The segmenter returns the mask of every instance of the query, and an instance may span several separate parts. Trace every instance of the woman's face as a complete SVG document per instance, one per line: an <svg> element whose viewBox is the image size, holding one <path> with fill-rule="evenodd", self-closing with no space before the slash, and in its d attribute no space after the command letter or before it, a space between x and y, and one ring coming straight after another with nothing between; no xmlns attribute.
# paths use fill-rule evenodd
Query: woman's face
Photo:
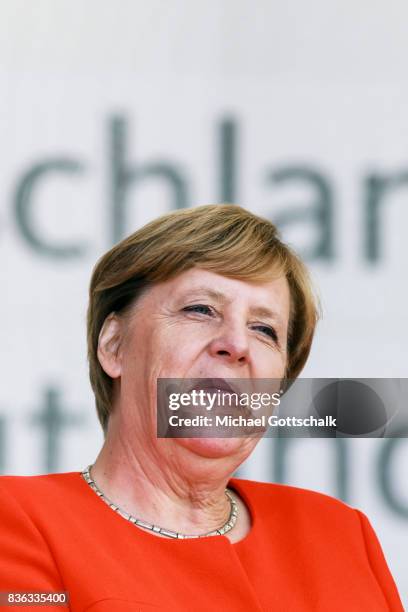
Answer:
<svg viewBox="0 0 408 612"><path fill-rule="evenodd" d="M168 281L154 285L143 293L122 323L121 341L114 376L118 381L116 389L116 400L127 430L152 441L156 431L156 386L158 378L242 378L283 378L287 362L287 338L290 302L289 286L284 277L260 283L231 279L203 269L193 268ZM245 441L234 439L225 440L205 439L187 440L182 438L173 441L202 453L212 454L234 452L243 447ZM253 446L248 442L248 453Z"/></svg>

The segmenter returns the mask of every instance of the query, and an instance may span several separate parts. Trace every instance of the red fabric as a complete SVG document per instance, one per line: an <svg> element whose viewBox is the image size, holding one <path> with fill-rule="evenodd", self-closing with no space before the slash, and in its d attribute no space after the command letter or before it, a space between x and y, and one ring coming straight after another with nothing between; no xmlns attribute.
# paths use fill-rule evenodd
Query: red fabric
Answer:
<svg viewBox="0 0 408 612"><path fill-rule="evenodd" d="M247 501L252 517L252 528L244 540L232 545L225 536L209 537L197 540L175 540L159 538L134 526L112 510L90 489L78 472L30 477L4 476L0 478L0 591L69 591L71 612L192 612L222 611L227 612L312 611L371 612L404 610L373 529L364 515L331 497L293 487L232 479L229 485ZM64 608L47 606L37 609L58 611ZM22 606L19 611L36 609Z"/></svg>

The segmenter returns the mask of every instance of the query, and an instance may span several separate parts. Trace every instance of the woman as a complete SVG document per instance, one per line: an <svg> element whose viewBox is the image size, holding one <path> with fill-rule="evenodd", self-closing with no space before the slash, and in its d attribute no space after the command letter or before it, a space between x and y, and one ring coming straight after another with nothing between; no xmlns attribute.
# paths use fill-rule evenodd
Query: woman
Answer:
<svg viewBox="0 0 408 612"><path fill-rule="evenodd" d="M92 275L88 316L89 372L105 442L94 464L83 472L31 477L1 477L1 591L68 591L71 611L109 612L145 610L187 611L360 610L403 610L398 594L373 530L364 514L328 496L287 486L250 482L230 477L253 450L259 438L253 436L234 438L158 438L156 434L156 383L159 378L200 379L296 379L309 354L318 312L304 265L279 239L274 225L235 205L204 206L171 213L141 228L102 257Z"/></svg>

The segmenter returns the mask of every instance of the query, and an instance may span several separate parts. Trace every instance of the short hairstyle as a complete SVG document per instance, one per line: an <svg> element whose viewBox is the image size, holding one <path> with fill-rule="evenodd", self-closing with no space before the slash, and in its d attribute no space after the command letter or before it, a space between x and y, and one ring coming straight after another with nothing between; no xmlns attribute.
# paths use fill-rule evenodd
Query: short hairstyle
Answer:
<svg viewBox="0 0 408 612"><path fill-rule="evenodd" d="M319 308L307 269L303 263L290 247L281 241L276 227L268 220L260 217L239 206L230 204L200 206L171 212L150 222L117 244L99 259L94 269L90 283L87 319L87 336L90 382L95 395L98 418L105 433L112 405L113 381L101 367L97 354L100 331L107 316L113 312L124 314L134 303L141 291L153 283L165 281L193 267L197 267L236 279L263 282L282 275L286 277L290 291L290 312L287 348L288 357L285 378L294 379L299 375L309 355L316 324L319 317Z"/></svg>

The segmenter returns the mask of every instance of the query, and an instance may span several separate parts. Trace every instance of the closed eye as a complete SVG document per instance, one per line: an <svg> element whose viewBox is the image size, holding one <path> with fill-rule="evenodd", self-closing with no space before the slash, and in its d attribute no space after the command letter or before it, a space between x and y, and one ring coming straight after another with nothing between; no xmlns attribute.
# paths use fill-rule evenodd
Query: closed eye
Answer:
<svg viewBox="0 0 408 612"><path fill-rule="evenodd" d="M211 307L201 304L197 304L189 306L183 308L182 310L186 312L193 312L201 314L209 315L213 315L214 313Z"/></svg>
<svg viewBox="0 0 408 612"><path fill-rule="evenodd" d="M215 316L215 313L212 307L204 304L194 304L183 308L182 311L196 313L211 316ZM260 332L271 339L278 344L279 344L278 336L274 328L266 325L253 325L252 328L253 329Z"/></svg>
<svg viewBox="0 0 408 612"><path fill-rule="evenodd" d="M278 337L276 331L272 328L268 326L264 325L255 325L257 326L253 326L253 329L257 330L273 339L276 342L278 342Z"/></svg>

